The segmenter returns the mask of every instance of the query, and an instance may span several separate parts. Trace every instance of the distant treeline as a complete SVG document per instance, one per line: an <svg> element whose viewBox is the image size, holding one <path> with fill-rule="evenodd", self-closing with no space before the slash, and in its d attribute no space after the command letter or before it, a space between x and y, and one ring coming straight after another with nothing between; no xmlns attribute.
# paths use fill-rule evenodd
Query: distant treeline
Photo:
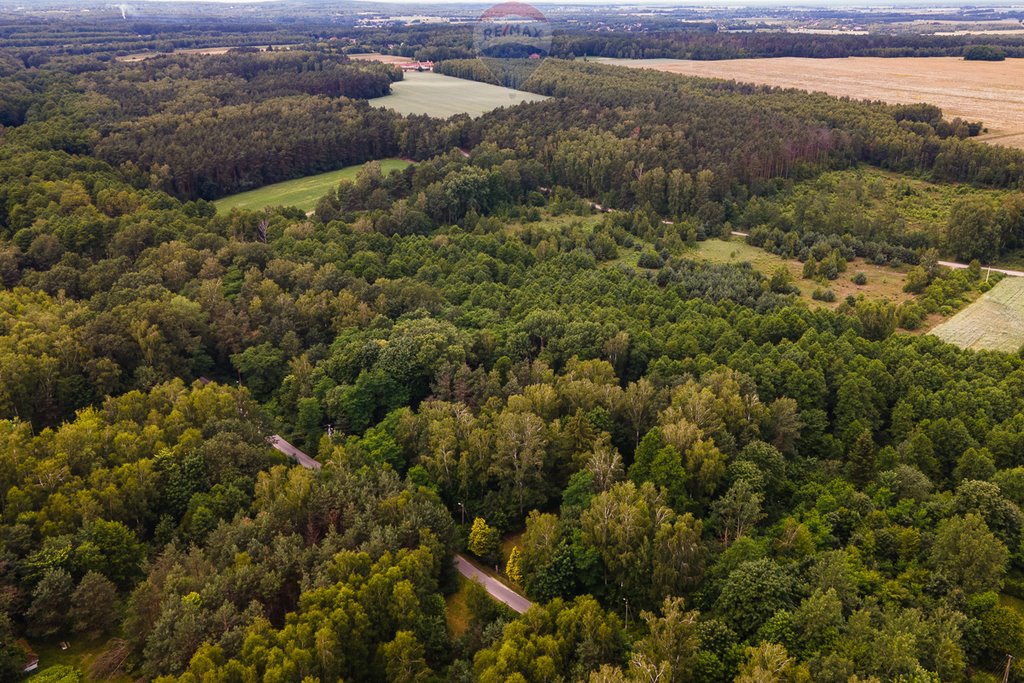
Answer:
<svg viewBox="0 0 1024 683"><path fill-rule="evenodd" d="M703 24L674 30L646 27L638 29L596 31L555 23L551 56L562 58L589 56L624 58L673 58L703 60L779 57L839 58L852 56L907 57L963 56L973 48L981 46L998 48L1006 57L1024 57L1024 35L965 35L949 36L917 34L834 35L773 32L723 32ZM437 60L469 58L475 56L471 32L466 26L438 27L432 25L396 29L355 31L359 50L373 50L416 58Z"/></svg>
<svg viewBox="0 0 1024 683"><path fill-rule="evenodd" d="M622 58L672 58L702 60L777 57L837 58L854 56L909 57L960 56L975 45L998 46L1006 57L1024 57L1024 38L1017 36L978 35L974 36L947 36L908 34L834 35L779 33L712 33L701 31L674 31L648 34L576 33L556 36L552 48L552 55L558 57L596 56Z"/></svg>

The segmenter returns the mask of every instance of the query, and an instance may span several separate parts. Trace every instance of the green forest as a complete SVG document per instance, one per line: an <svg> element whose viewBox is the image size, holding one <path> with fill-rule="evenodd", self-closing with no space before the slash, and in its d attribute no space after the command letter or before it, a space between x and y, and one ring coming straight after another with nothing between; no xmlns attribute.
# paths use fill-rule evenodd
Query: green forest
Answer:
<svg viewBox="0 0 1024 683"><path fill-rule="evenodd" d="M28 647L43 655L63 641L89 655L44 668L32 681L278 682L919 683L1024 681L1024 363L1021 353L968 352L917 331L927 316L942 318L990 286L980 268L1024 248L1024 152L973 142L980 127L925 105L890 105L551 58L518 85L551 99L446 120L402 115L368 105L402 76L396 67L350 59L340 41L311 41L290 49L119 60L113 54L165 42L92 49L86 23L78 49L4 32L0 49L0 681L20 680ZM809 304L786 277L697 259L697 242L729 237L794 260L826 288L856 257L906 273L906 302L853 295L834 308ZM291 207L216 212L213 200L264 185L366 163L356 177L341 181L308 212ZM499 578L534 603L520 615L455 570L456 555ZM465 79L501 80L475 60L446 59L437 70ZM270 447L278 434L323 465L307 470ZM974 262L955 273L938 265L942 257ZM375 160L410 160L387 174Z"/></svg>

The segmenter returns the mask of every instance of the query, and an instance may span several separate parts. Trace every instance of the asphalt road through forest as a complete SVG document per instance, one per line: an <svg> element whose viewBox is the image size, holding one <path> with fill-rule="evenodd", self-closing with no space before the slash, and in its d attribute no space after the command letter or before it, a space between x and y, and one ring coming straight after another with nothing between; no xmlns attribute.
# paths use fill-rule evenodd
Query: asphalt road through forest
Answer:
<svg viewBox="0 0 1024 683"><path fill-rule="evenodd" d="M486 574L471 563L468 559L461 555L456 555L455 560L456 567L460 574L469 579L474 580L481 584L492 598L496 599L518 613L524 613L533 605L530 601L510 588L500 581ZM270 445L294 460L301 466L308 469L321 469L321 464L294 446L278 435L272 435L266 439Z"/></svg>

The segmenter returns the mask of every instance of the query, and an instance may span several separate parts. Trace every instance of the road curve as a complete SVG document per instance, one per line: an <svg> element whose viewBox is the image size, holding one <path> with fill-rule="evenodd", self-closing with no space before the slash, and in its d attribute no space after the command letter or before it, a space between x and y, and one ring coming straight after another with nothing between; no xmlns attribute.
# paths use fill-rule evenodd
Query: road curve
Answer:
<svg viewBox="0 0 1024 683"><path fill-rule="evenodd" d="M529 600L516 592L498 580L486 574L471 563L468 559L461 555L456 555L455 560L456 569L465 577L476 581L482 585L491 597L506 605L513 610L521 614L529 610L532 604Z"/></svg>
<svg viewBox="0 0 1024 683"><path fill-rule="evenodd" d="M267 443L277 450L296 461L298 464L307 469L321 469L321 463L320 463L297 448L278 435L267 436Z"/></svg>

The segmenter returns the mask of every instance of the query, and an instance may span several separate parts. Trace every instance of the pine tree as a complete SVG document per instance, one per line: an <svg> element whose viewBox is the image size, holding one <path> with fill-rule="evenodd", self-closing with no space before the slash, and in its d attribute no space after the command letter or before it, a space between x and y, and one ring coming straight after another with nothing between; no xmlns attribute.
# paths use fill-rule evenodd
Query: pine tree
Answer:
<svg viewBox="0 0 1024 683"><path fill-rule="evenodd" d="M876 452L874 442L870 430L864 428L850 449L848 456L848 464L849 476L854 483L862 486L870 481L874 477L876 465L875 456Z"/></svg>

